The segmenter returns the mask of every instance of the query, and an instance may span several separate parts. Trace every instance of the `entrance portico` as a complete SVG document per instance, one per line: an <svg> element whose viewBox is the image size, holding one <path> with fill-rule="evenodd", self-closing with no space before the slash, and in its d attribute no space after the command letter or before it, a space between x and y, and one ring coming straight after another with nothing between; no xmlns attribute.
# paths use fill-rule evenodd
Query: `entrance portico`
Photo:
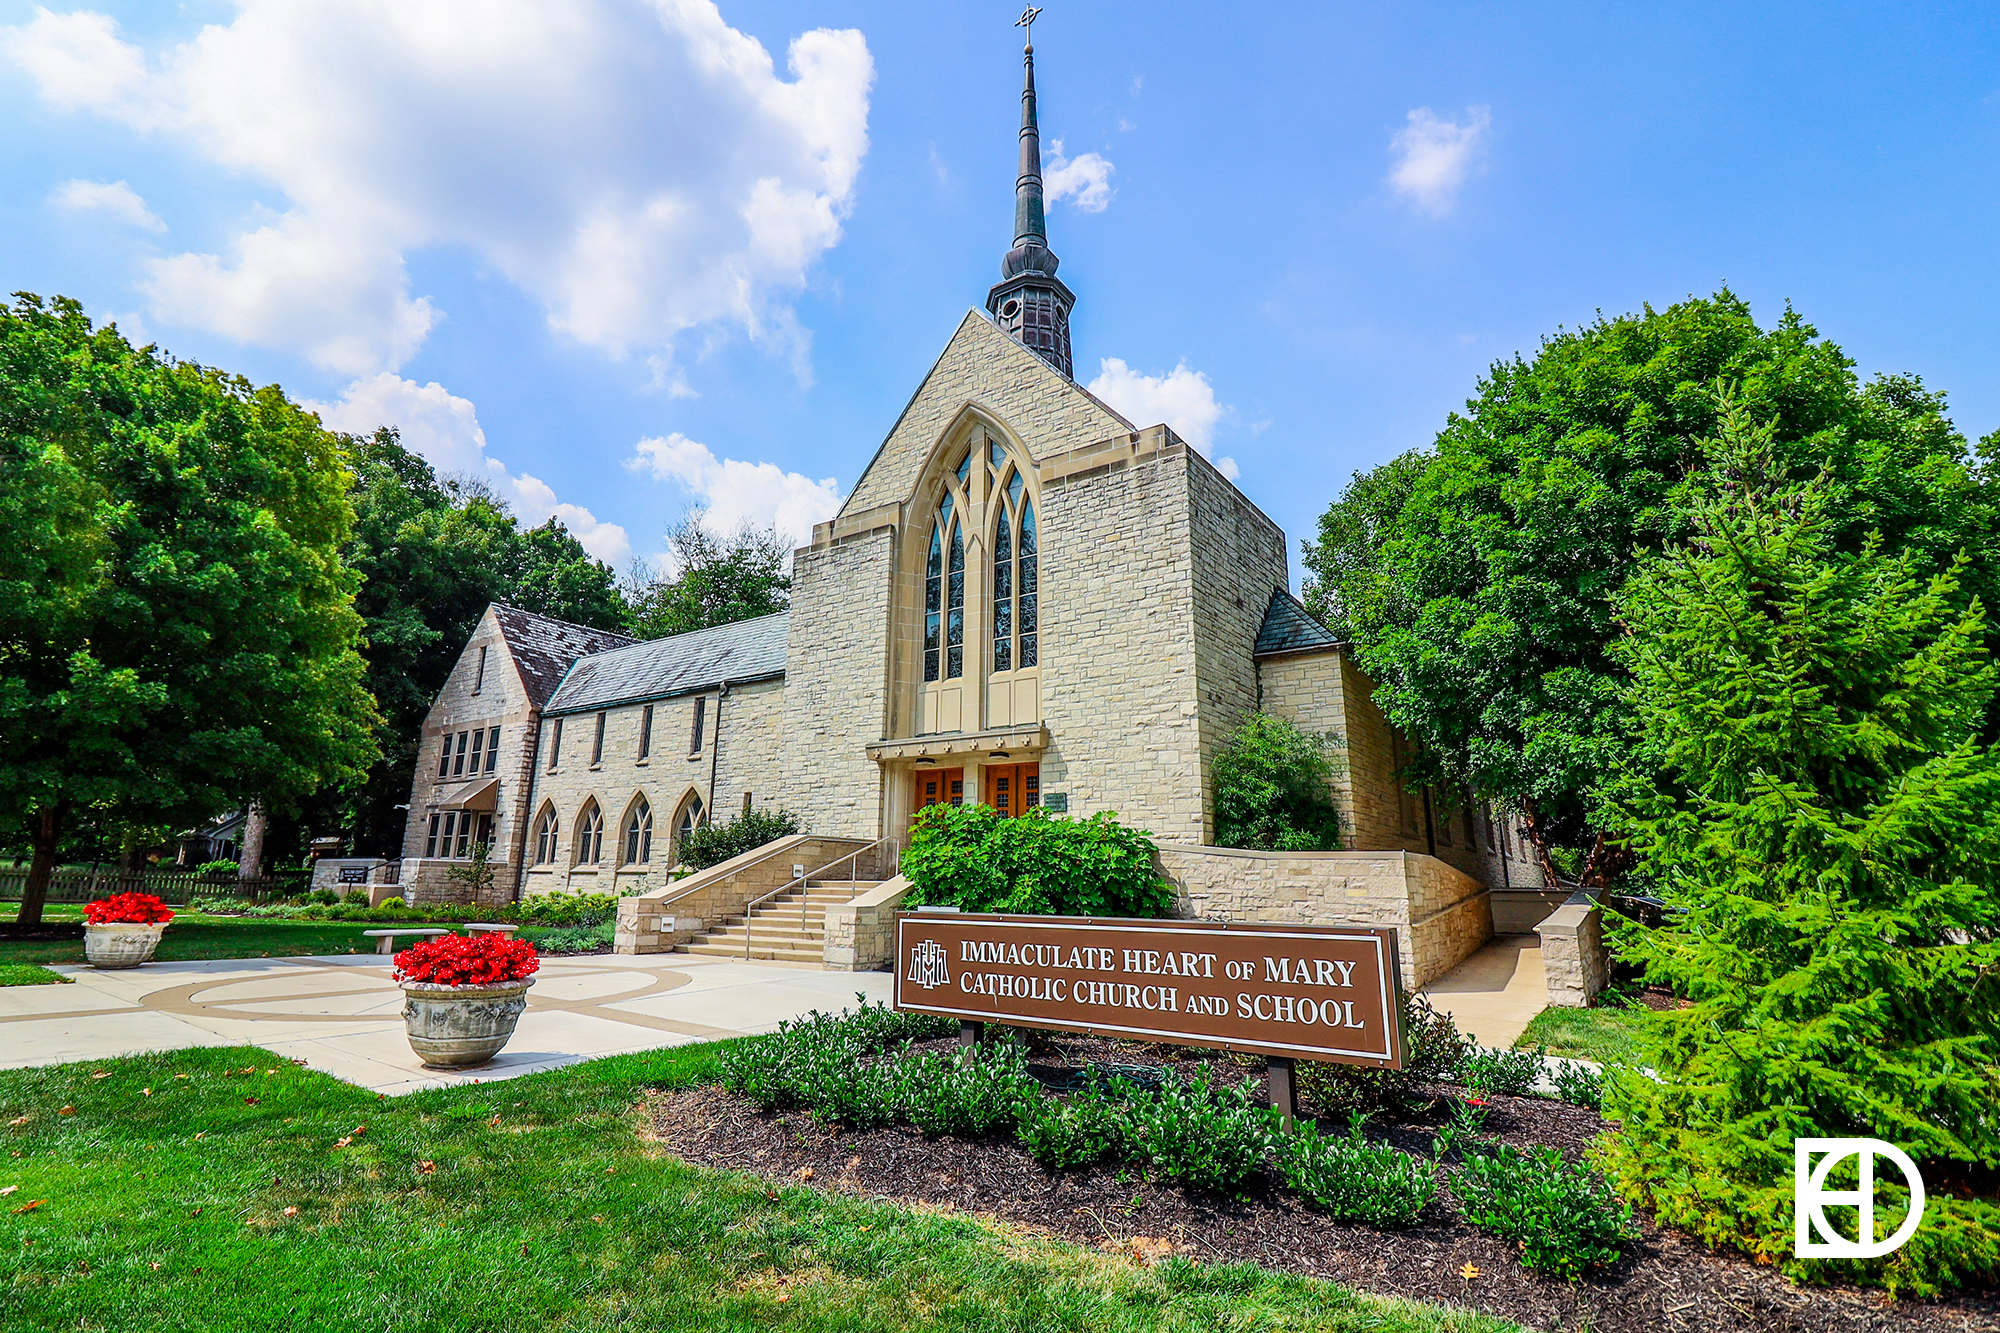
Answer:
<svg viewBox="0 0 2000 1333"><path fill-rule="evenodd" d="M877 762L883 775L883 834L902 842L917 812L926 805L984 803L1010 815L1021 815L1031 802L1039 805L1039 764L1050 742L1047 728L1037 723L970 733L913 737L874 743L867 747L868 756ZM1005 807L996 798L1005 795Z"/></svg>

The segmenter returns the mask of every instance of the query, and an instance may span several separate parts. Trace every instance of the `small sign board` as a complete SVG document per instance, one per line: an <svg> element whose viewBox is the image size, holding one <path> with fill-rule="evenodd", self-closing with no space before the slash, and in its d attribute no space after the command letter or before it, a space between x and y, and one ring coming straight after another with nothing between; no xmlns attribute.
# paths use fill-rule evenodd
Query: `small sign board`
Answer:
<svg viewBox="0 0 2000 1333"><path fill-rule="evenodd" d="M1067 792L1042 792L1041 801L1044 808L1051 813L1066 813L1069 805Z"/></svg>
<svg viewBox="0 0 2000 1333"><path fill-rule="evenodd" d="M988 1022L1259 1053L1269 1056L1398 1068L1404 1061L1396 932L1380 928L983 914L899 913L896 928L894 1008Z"/></svg>
<svg viewBox="0 0 2000 1333"><path fill-rule="evenodd" d="M349 884L359 885L368 883L369 867L341 867L338 871L338 883Z"/></svg>

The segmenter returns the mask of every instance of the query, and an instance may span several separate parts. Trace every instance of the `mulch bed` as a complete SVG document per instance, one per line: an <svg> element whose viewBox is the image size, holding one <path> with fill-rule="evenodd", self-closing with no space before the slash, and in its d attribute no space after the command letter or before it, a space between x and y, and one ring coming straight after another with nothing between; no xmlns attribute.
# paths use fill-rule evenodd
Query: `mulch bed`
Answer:
<svg viewBox="0 0 2000 1333"><path fill-rule="evenodd" d="M2000 1291L1936 1302L1890 1301L1877 1291L1796 1287L1770 1268L1713 1253L1699 1242L1641 1218L1642 1238L1619 1264L1576 1285L1539 1277L1520 1266L1513 1246L1474 1230L1440 1200L1408 1231L1392 1232L1328 1221L1267 1178L1240 1201L1144 1182L1130 1165L1049 1172L1010 1139L929 1138L908 1125L860 1132L821 1125L805 1112L767 1113L716 1086L656 1094L651 1103L654 1130L670 1151L695 1164L750 1173L771 1180L957 1210L1032 1227L1149 1263L1172 1253L1202 1261L1252 1261L1266 1268L1331 1280L1353 1288L1484 1311L1537 1329L1624 1332L1861 1333L1865 1330L1984 1333L2000 1328ZM1608 1126L1592 1111L1544 1099L1497 1097L1486 1127L1487 1136L1504 1142L1552 1145L1574 1159ZM1156 1064L1204 1058L1205 1054L1080 1038L1038 1043L1030 1067L1045 1075L1085 1063ZM1382 1128L1375 1135L1410 1151L1428 1151L1432 1126L1415 1121ZM1261 1070L1214 1058L1213 1073L1232 1080L1261 1079Z"/></svg>
<svg viewBox="0 0 2000 1333"><path fill-rule="evenodd" d="M26 941L33 942L81 939L85 936L84 924L80 922L46 922L28 925L13 923L0 923L0 941Z"/></svg>

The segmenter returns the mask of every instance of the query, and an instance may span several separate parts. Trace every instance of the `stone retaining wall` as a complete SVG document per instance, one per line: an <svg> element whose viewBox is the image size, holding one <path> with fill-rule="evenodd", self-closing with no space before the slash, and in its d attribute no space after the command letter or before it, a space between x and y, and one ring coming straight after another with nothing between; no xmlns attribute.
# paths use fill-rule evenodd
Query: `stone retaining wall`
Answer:
<svg viewBox="0 0 2000 1333"><path fill-rule="evenodd" d="M705 929L708 921L745 913L750 902L787 885L798 875L793 866L802 865L808 874L848 854L869 847L869 840L794 834L710 867L651 893L620 899L613 952L626 954L666 952ZM877 872L869 857L862 857L855 873L865 880ZM844 862L831 873L844 878L848 869Z"/></svg>
<svg viewBox="0 0 2000 1333"><path fill-rule="evenodd" d="M1406 852L1270 852L1164 844L1158 847L1159 864L1180 895L1178 915L1196 919L1395 928L1398 934L1404 988L1414 990L1446 973L1492 937L1492 922L1487 889L1437 858Z"/></svg>
<svg viewBox="0 0 2000 1333"><path fill-rule="evenodd" d="M846 904L829 905L825 916L824 968L833 971L866 971L888 969L893 963L895 918L912 886L905 876L898 875Z"/></svg>
<svg viewBox="0 0 2000 1333"><path fill-rule="evenodd" d="M1587 1008L1603 990L1608 980L1610 958L1603 938L1602 907L1579 892L1537 926L1550 1005Z"/></svg>

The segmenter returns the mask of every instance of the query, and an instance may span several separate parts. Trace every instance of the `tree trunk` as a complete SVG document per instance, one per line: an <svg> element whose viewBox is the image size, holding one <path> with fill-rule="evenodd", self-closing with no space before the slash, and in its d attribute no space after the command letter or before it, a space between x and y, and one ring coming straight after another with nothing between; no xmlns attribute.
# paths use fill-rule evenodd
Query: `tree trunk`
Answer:
<svg viewBox="0 0 2000 1333"><path fill-rule="evenodd" d="M1524 828L1534 849L1545 878L1545 887L1556 887L1564 882L1549 856L1546 825L1539 815L1533 802L1524 797L1521 801Z"/></svg>
<svg viewBox="0 0 2000 1333"><path fill-rule="evenodd" d="M61 799L41 810L34 837L32 862L16 922L22 925L36 925L41 923L48 889L55 864L61 830L71 805L69 799Z"/></svg>
<svg viewBox="0 0 2000 1333"><path fill-rule="evenodd" d="M262 803L254 801L248 806L242 833L239 858L239 880L260 878L268 821L267 812Z"/></svg>

